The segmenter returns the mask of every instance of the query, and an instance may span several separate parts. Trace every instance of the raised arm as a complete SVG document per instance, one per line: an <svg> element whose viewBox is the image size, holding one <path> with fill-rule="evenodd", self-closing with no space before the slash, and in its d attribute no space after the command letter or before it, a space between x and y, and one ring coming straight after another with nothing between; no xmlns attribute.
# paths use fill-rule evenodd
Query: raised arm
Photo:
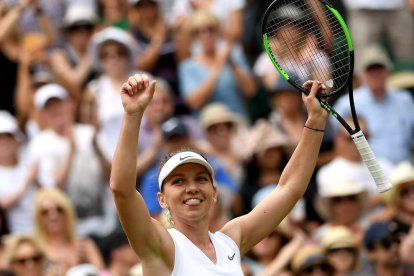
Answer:
<svg viewBox="0 0 414 276"><path fill-rule="evenodd" d="M276 189L264 200L260 203L248 214L239 218L234 219L224 226L222 231L229 235L239 244L241 253L244 254L253 246L273 231L276 227L290 211L296 203L305 193L315 166L323 136L323 132L315 129L324 130L328 114L321 106L316 97L317 92L322 89L322 85L318 82L309 81L304 84L307 89L311 86L311 91L309 95L303 94L302 98L306 106L308 113L308 118L305 124L300 141L282 174Z"/></svg>
<svg viewBox="0 0 414 276"><path fill-rule="evenodd" d="M167 232L160 223L151 218L146 206L142 197L136 190L136 175L137 147L138 135L142 117L145 109L153 96L155 85L155 81L151 81L145 76L137 74L129 78L127 82L123 84L121 91L122 102L125 110L120 135L113 159L110 184L113 196L121 223L129 239L131 246L143 261L147 261L152 258L156 259L167 255L165 249L167 246L164 237L168 236Z"/></svg>

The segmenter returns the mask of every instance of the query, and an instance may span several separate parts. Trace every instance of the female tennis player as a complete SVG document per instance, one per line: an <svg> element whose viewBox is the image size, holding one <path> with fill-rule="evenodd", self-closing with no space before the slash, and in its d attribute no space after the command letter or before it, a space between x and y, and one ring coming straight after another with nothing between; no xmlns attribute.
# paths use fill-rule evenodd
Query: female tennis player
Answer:
<svg viewBox="0 0 414 276"><path fill-rule="evenodd" d="M113 161L111 180L111 188L122 225L133 248L142 261L144 275L243 275L240 258L256 244L271 233L289 212L300 197L304 194L315 166L328 114L321 106L315 95L325 87L317 81L308 81L303 85L312 92L308 95L303 94L303 101L307 108L308 116L300 142L283 172L277 188L248 214L234 219L225 224L221 230L215 233L209 232L209 210L217 200L218 191L214 183L214 172L208 161L199 153L187 150L171 155L160 169L158 180L159 188L158 199L161 206L169 210L174 226L168 230L158 221L151 218L143 199L136 189L136 178L137 144L140 125L144 110L152 98L156 84L154 80L150 81L145 75L136 74L128 79L121 88L122 103L125 111L120 135Z"/></svg>

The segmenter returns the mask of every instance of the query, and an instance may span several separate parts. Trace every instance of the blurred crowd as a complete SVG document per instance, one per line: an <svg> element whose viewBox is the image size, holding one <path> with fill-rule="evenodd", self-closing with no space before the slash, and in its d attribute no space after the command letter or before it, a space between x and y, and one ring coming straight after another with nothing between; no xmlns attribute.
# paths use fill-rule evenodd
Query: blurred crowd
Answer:
<svg viewBox="0 0 414 276"><path fill-rule="evenodd" d="M263 49L261 35L261 17L271 1L230 0L0 0L0 275L143 275L139 259L131 249L118 221L109 187L111 163L121 125L123 109L120 97L120 87L132 73L142 72L158 80L154 97L147 109L141 126L137 165L137 189L143 195L151 216L168 224L168 217L158 203L158 165L166 154L184 147L195 148L206 155L216 171L215 180L219 188L219 200L211 214L211 232L218 231L230 218L246 214L277 186L282 171L298 142L307 116L299 92L279 76ZM307 192L277 229L242 258L244 275L414 275L414 194L414 1L332 0L350 27L355 49L354 96L361 127L393 188L384 194L379 193L349 134L333 117L326 130L316 169ZM347 94L330 99L335 109L352 124Z"/></svg>

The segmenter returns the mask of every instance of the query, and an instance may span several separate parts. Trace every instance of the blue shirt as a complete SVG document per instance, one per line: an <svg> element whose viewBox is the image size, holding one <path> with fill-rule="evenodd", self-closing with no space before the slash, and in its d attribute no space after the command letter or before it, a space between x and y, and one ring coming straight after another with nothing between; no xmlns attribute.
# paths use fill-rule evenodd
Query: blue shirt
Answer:
<svg viewBox="0 0 414 276"><path fill-rule="evenodd" d="M149 211L151 215L155 215L161 213L162 209L158 201L157 194L159 191L158 183L159 165L154 166L143 175L140 185L140 192L143 197ZM234 193L238 192L238 186L231 178L228 172L222 167L221 167L217 161L211 157L208 157L209 162L214 170L215 176L214 180L218 187L222 187L227 189Z"/></svg>
<svg viewBox="0 0 414 276"><path fill-rule="evenodd" d="M356 111L359 117L364 118L367 124L367 128L369 133L369 143L374 153L378 157L385 158L395 164L405 160L410 160L412 151L414 147L414 98L406 91L388 89L385 98L381 101L376 100L367 86L362 86L354 91L354 98ZM350 111L348 95L344 95L338 99L337 103L334 105L334 109L344 118L351 115ZM337 122L333 124L339 125Z"/></svg>
<svg viewBox="0 0 414 276"><path fill-rule="evenodd" d="M237 113L246 118L247 114L244 97L237 85L237 81L229 64L225 64L219 77L213 93L208 103L213 102L220 102L228 106L232 111ZM178 69L179 73L180 92L182 97L185 99L196 89L209 78L210 74L212 73L210 69L199 63L195 59L191 58L181 62ZM249 73L250 69L246 59L240 47L234 47L231 53L231 57L233 62L238 65L244 70ZM198 112L194 110L194 115L198 116Z"/></svg>

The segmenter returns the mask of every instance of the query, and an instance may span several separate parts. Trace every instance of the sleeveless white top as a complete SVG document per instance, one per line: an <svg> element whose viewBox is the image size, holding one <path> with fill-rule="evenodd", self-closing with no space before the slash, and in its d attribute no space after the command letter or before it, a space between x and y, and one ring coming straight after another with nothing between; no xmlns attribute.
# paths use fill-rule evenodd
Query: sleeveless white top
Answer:
<svg viewBox="0 0 414 276"><path fill-rule="evenodd" d="M217 262L215 264L195 245L183 234L179 231L173 228L168 230L173 239L175 246L175 261L172 276L187 276L191 275L204 276L218 275L223 276L238 276L242 275L240 252L238 247L234 241L229 237L221 232L214 233L209 232L209 236L215 249Z"/></svg>

